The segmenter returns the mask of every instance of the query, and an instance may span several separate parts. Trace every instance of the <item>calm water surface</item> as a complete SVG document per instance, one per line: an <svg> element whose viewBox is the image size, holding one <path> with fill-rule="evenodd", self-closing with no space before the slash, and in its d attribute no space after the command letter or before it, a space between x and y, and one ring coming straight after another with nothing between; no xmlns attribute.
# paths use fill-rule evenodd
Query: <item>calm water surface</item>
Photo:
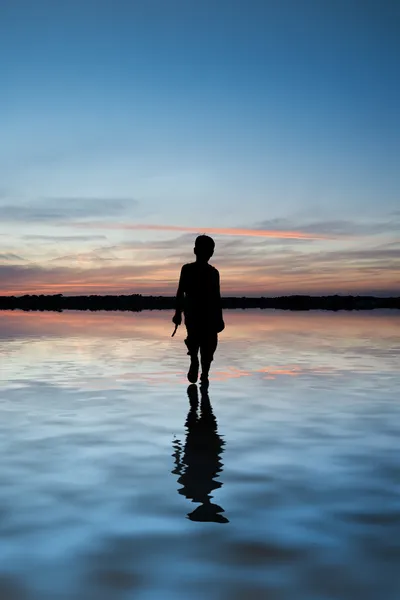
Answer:
<svg viewBox="0 0 400 600"><path fill-rule="evenodd" d="M400 600L400 407L398 393L400 386L400 316L395 313L300 313L248 311L226 313L227 330L221 335L208 395L192 388L187 394L187 361L181 329L172 340L171 313L0 313L0 600L197 599Z"/></svg>

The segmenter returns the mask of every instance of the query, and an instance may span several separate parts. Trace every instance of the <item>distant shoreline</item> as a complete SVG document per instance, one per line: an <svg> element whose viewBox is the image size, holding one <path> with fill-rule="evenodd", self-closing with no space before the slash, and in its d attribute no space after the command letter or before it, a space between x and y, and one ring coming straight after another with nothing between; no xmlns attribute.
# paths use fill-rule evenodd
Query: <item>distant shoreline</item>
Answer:
<svg viewBox="0 0 400 600"><path fill-rule="evenodd" d="M143 296L139 294L129 295L107 295L65 296L58 294L49 295L0 296L0 310L49 311L60 312L66 310L95 311L124 311L139 312L143 310L171 310L175 308L175 296ZM341 310L352 311L350 310L400 309L400 297L350 296L333 295L325 296L291 295L293 296L265 297L222 297L222 305L223 309L273 309L299 311L318 310L336 311Z"/></svg>

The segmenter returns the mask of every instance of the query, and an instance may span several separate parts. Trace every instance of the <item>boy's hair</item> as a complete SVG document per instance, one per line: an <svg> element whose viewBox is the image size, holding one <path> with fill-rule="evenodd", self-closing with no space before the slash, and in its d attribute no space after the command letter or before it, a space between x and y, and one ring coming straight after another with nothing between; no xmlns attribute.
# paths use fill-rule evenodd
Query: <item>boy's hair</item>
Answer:
<svg viewBox="0 0 400 600"><path fill-rule="evenodd" d="M209 236L204 234L197 237L195 241L195 254L206 257L208 259L212 256L214 252L215 244L214 240Z"/></svg>

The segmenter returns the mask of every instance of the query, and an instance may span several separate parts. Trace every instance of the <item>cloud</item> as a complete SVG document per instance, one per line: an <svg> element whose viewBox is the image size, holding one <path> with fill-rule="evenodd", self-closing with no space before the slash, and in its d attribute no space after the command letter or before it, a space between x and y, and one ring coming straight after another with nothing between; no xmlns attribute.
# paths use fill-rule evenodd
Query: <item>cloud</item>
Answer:
<svg viewBox="0 0 400 600"><path fill-rule="evenodd" d="M100 267L96 269L90 268L67 267L59 266L48 268L35 265L17 265L0 265L0 294L14 295L25 294L52 294L56 293L83 294L93 294L122 293L122 291L127 294L145 291L149 289L149 268L145 265L137 265L129 267L121 266ZM154 276L162 281L162 274L160 270L155 270Z"/></svg>
<svg viewBox="0 0 400 600"><path fill-rule="evenodd" d="M84 263L89 263L97 267L101 263L108 261L114 261L114 264L118 264L118 258L109 247L105 247L100 249L98 248L88 252L77 252L77 253L60 256L58 256L48 261L50 263L59 263L61 264L66 262L70 264L76 262L78 265Z"/></svg>
<svg viewBox="0 0 400 600"><path fill-rule="evenodd" d="M232 237L222 236L217 241L216 252L211 262L221 271L222 290L224 295L278 295L302 293L319 294L332 293L365 293L400 294L400 246L392 239L379 237L374 245L371 238L346 238L334 241L309 242L289 239L247 236ZM3 254L7 256L6 264L0 267L0 293L63 293L67 294L92 293L104 294L113 293L175 294L181 264L193 260L193 247L194 235L190 232L180 232L174 239L141 241L135 239L118 243L101 245L87 250L74 245L77 251L62 255L55 243L52 256L46 255L46 261L36 265L25 261L10 248L3 248ZM26 256L33 260L27 249Z"/></svg>
<svg viewBox="0 0 400 600"><path fill-rule="evenodd" d="M22 223L63 222L78 219L106 217L121 215L128 207L137 206L138 201L131 199L90 198L66 197L59 197L31 201L26 203L17 203L0 205L1 222Z"/></svg>
<svg viewBox="0 0 400 600"><path fill-rule="evenodd" d="M261 222L256 226L260 229L269 229L278 231L281 229L295 230L304 233L331 236L355 236L374 235L384 233L400 233L400 223L396 213L392 213L391 218L387 220L365 221L356 221L342 219L330 220L306 221L287 219L280 219L266 220Z"/></svg>
<svg viewBox="0 0 400 600"><path fill-rule="evenodd" d="M98 249L101 250L105 249L114 250L131 250L144 251L151 250L149 251L160 250L171 251L180 248L188 250L188 249L193 250L194 242L195 237L190 233L185 233L187 234L180 235L172 239L154 240L149 240L145 241L134 239L111 246L104 246Z"/></svg>
<svg viewBox="0 0 400 600"><path fill-rule="evenodd" d="M0 261L22 261L25 260L21 257L13 253L0 253Z"/></svg>
<svg viewBox="0 0 400 600"><path fill-rule="evenodd" d="M267 238L279 240L288 240L288 242L341 239L382 234L400 234L400 223L396 215L392 215L389 220L357 222L343 219L308 221L283 218L267 220L258 223L253 227L242 226L238 227L200 227L160 224L128 223L114 222L70 223L75 227L81 227L99 229L127 231L152 231L181 232L187 234L205 234L236 237L259 238Z"/></svg>
<svg viewBox="0 0 400 600"><path fill-rule="evenodd" d="M28 234L22 236L22 239L30 241L34 241L53 242L57 243L60 242L80 242L106 240L108 236L102 235L73 235L69 236L67 235L63 236L51 235L42 235Z"/></svg>
<svg viewBox="0 0 400 600"><path fill-rule="evenodd" d="M205 227L177 226L173 225L153 224L105 223L97 222L88 224L84 223L72 223L76 227L89 227L98 229L117 230L136 230L159 231L182 232L197 234L203 234L201 233L216 235L236 236L247 237L265 237L289 239L302 239L306 240L323 239L329 239L329 236L322 234L312 233L290 230L276 230L241 228Z"/></svg>
<svg viewBox="0 0 400 600"><path fill-rule="evenodd" d="M221 272L222 291L224 295L277 295L303 293L318 294L355 293L400 294L400 249L389 244L385 247L327 250L298 250L294 247L263 248L260 240L251 238L250 240L238 239L234 245L229 239L219 242L213 262ZM36 293L96 293L100 294L115 293L174 294L181 265L192 258L191 247L187 245L183 235L170 242L170 248L161 246L156 242L148 243L141 247L128 248L130 243L96 249L90 252L59 257L45 266L12 264L0 266L1 293L11 294Z"/></svg>

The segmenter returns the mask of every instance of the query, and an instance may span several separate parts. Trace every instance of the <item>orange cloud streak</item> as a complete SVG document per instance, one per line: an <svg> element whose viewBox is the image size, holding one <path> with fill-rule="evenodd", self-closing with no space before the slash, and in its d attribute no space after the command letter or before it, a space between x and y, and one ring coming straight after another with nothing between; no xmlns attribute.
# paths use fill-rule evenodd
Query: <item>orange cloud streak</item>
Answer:
<svg viewBox="0 0 400 600"><path fill-rule="evenodd" d="M165 231L172 231L190 233L206 233L220 235L259 237L314 240L312 239L332 239L332 236L322 235L324 234L305 233L297 231L273 230L238 228L227 228L205 227L202 228L170 225L146 224L104 223L100 222L94 223L74 223L73 226L81 228L88 228L116 230L142 230Z"/></svg>

